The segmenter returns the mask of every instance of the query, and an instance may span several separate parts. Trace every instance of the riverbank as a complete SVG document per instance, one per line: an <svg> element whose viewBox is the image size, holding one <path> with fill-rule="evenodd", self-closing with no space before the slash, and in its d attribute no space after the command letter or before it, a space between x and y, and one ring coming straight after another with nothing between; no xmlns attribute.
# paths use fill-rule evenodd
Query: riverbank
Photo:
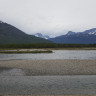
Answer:
<svg viewBox="0 0 96 96"><path fill-rule="evenodd" d="M13 69L17 69L22 70L25 74L23 75L28 76L45 76L45 75L47 76L60 75L58 76L62 75L60 76L65 75L96 75L96 60L7 60L9 61L5 60L7 61L0 61L0 70L1 70L0 73L1 75L4 70L5 71L9 71ZM2 67L4 69L2 70ZM10 74L9 75L10 77Z"/></svg>
<svg viewBox="0 0 96 96"><path fill-rule="evenodd" d="M73 47L65 48L67 47L63 48L53 48L49 47L51 48L2 48L4 49L0 48L0 51L13 50L17 50L15 51L22 50L35 50L39 51L37 50L41 51L45 51L46 49L46 51L51 50L96 50L96 47L83 47L85 48L81 47L81 48L76 47L72 48Z"/></svg>
<svg viewBox="0 0 96 96"><path fill-rule="evenodd" d="M10 60L2 61L1 59L0 64L0 96L39 96L96 96L96 95L93 94L96 94L96 60ZM74 95L76 94L84 94L82 95ZM3 95L5 94L11 94L9 95ZM90 94L88 95L83 95L85 94ZM17 95L20 94L22 95ZM24 94L26 95L23 95ZM32 94L34 95L31 95ZM62 95L59 95L60 94ZM64 95L65 94L67 95Z"/></svg>
<svg viewBox="0 0 96 96"><path fill-rule="evenodd" d="M75 48L77 47L73 48L69 47L71 48L46 48L44 49L51 50L96 50L96 48L93 47L89 48L88 47L82 48Z"/></svg>
<svg viewBox="0 0 96 96"><path fill-rule="evenodd" d="M28 53L34 53L32 54L39 53L52 53L52 51L50 50L46 50L42 49L44 50L40 49L17 49L13 50L0 50L0 53L13 54L21 54L25 53L23 54Z"/></svg>

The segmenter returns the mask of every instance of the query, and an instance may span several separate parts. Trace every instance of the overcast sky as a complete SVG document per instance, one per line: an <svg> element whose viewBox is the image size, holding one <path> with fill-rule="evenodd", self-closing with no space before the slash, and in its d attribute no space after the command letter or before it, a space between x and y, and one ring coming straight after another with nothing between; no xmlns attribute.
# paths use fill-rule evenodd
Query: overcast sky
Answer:
<svg viewBox="0 0 96 96"><path fill-rule="evenodd" d="M50 36L61 35L67 33L67 31L75 31L77 32L85 30L85 29L96 28L96 0L0 0L0 19L3 21L13 25L14 26L20 29L29 34L33 34L39 32L45 34L52 35Z"/></svg>

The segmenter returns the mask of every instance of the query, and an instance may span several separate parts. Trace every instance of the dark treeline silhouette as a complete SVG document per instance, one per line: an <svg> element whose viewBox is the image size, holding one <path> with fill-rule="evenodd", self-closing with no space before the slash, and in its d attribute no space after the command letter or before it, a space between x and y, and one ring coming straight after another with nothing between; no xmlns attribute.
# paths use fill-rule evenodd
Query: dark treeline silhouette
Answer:
<svg viewBox="0 0 96 96"><path fill-rule="evenodd" d="M49 43L37 43L39 44L35 43L37 44L12 44L0 45L0 49L7 48L26 48L24 49L29 48L81 48L92 47L96 47L96 44L63 44Z"/></svg>

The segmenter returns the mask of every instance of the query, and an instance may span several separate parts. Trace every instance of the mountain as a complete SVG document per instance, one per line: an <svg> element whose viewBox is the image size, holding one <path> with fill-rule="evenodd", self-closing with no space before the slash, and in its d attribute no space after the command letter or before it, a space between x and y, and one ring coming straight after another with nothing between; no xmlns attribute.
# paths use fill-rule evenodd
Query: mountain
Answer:
<svg viewBox="0 0 96 96"><path fill-rule="evenodd" d="M96 28L92 28L94 29L87 30L82 33L84 34L95 35L96 35Z"/></svg>
<svg viewBox="0 0 96 96"><path fill-rule="evenodd" d="M86 30L83 32L74 32L70 31L65 35L63 35L53 38L48 39L56 43L60 43L71 44L92 44L96 43L96 28L92 28L94 29Z"/></svg>
<svg viewBox="0 0 96 96"><path fill-rule="evenodd" d="M76 33L74 32L70 31L65 35L74 35Z"/></svg>
<svg viewBox="0 0 96 96"><path fill-rule="evenodd" d="M0 44L19 44L23 43L21 44L35 43L50 43L50 41L42 38L37 37L30 35L29 35L25 33L13 26L9 24L5 23L1 21L0 22Z"/></svg>
<svg viewBox="0 0 96 96"><path fill-rule="evenodd" d="M34 35L34 36L46 39L47 39L51 38L47 35L42 35L41 33L37 33L35 34Z"/></svg>

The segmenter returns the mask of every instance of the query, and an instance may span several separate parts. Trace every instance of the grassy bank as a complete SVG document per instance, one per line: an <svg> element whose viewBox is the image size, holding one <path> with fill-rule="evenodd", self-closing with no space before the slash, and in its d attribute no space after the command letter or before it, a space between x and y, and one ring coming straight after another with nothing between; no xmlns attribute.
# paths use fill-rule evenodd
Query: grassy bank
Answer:
<svg viewBox="0 0 96 96"><path fill-rule="evenodd" d="M0 53L13 54L17 54L21 53L19 54L28 53L34 53L32 54L39 53L52 53L52 51L50 50L45 50L41 51L43 50L39 51L41 50L29 51L24 51L14 50L16 51L12 50L14 51L4 50L6 51L0 51Z"/></svg>

